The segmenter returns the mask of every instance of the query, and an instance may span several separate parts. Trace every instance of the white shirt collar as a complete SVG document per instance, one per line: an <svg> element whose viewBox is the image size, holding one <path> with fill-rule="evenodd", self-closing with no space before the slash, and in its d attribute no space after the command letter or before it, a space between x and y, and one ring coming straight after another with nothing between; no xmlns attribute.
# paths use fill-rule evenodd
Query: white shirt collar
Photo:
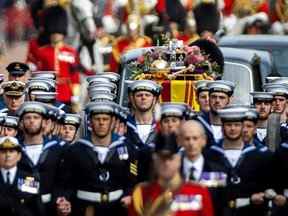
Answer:
<svg viewBox="0 0 288 216"><path fill-rule="evenodd" d="M242 153L242 151L240 148L239 150L237 149L233 150L235 149L231 150L225 150L225 154L228 160L233 167L234 167L238 164L237 163L239 160Z"/></svg>
<svg viewBox="0 0 288 216"><path fill-rule="evenodd" d="M203 169L204 163L204 158L202 154L194 161L189 160L186 156L184 157L183 166L185 178L185 180L189 180L190 172L191 167L193 166L195 168L194 175L197 181L199 181L200 180Z"/></svg>
<svg viewBox="0 0 288 216"><path fill-rule="evenodd" d="M109 151L109 147L101 146L96 146L94 147L98 154L98 158L101 163L104 163L105 160Z"/></svg>
<svg viewBox="0 0 288 216"><path fill-rule="evenodd" d="M148 124L138 124L136 125L138 133L140 138L143 143L146 143L146 141L148 138L150 134L152 129L152 125Z"/></svg>
<svg viewBox="0 0 288 216"><path fill-rule="evenodd" d="M213 134L213 136L216 142L217 142L223 138L222 126L220 125L214 125L212 124L211 126Z"/></svg>
<svg viewBox="0 0 288 216"><path fill-rule="evenodd" d="M5 183L7 182L6 176L7 178L7 172L11 173L10 174L10 183L13 184L16 174L17 170L17 166L14 167L10 169L7 169L1 168L1 173Z"/></svg>
<svg viewBox="0 0 288 216"><path fill-rule="evenodd" d="M25 146L26 150L26 153L33 163L35 165L37 165L38 162L41 154L43 151L43 146L42 144L38 144L36 145L27 145Z"/></svg>
<svg viewBox="0 0 288 216"><path fill-rule="evenodd" d="M260 141L263 141L267 135L267 129L265 128L257 128L257 133L256 133L258 138L259 138Z"/></svg>

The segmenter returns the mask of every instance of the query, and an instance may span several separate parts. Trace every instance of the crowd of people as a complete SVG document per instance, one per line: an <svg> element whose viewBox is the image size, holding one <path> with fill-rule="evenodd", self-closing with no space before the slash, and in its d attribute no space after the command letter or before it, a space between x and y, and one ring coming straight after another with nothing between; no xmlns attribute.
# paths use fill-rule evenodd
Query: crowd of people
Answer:
<svg viewBox="0 0 288 216"><path fill-rule="evenodd" d="M2 81L3 97L0 119L0 165L1 169L0 182L0 204L1 214L9 215L168 215L172 213L179 215L264 215L268 212L273 215L287 215L287 183L284 174L287 170L286 109L288 90L281 78L266 85L264 92L252 92L253 102L250 106L231 103L235 84L225 80L208 81L204 80L196 82L197 97L200 107L200 112L193 111L189 105L169 102L158 105L161 86L152 80L137 80L130 83L128 89L130 110L115 103L108 93L93 89L99 87L111 89L119 80L119 74L105 73L88 77L89 101L83 114L71 113L65 104L56 101L56 96L54 74L35 71L29 79L29 68L25 63L15 62L7 66L8 81ZM282 114L282 143L275 152L270 151L266 145L268 116L272 113ZM155 119L156 110L160 105L160 119Z"/></svg>
<svg viewBox="0 0 288 216"><path fill-rule="evenodd" d="M26 62L12 62L6 66L6 72L0 74L1 91L0 106L0 214L7 216L93 216L97 215L142 216L194 215L205 216L285 216L288 212L288 182L286 178L288 151L288 102L287 77L275 78L263 86L263 91L251 92L252 103L248 105L232 103L235 84L211 72L208 80L194 80L195 95L190 95L199 108L193 110L190 103L163 102L163 86L151 79L129 80L127 91L128 106L124 107L116 103L120 84L126 81L121 78L121 58L128 50L155 45L167 45L167 37L175 38L184 42L172 42L167 46L193 54L188 63L204 61L203 48L210 60L223 73L224 60L216 40L223 34L248 34L269 33L286 34L286 16L287 2L282 0L268 1L261 0L251 1L225 0L221 1L163 0L139 1L102 0L96 1L74 0L16 1L28 4L37 34L29 40ZM268 127L280 127L279 139L281 144L272 146ZM186 71L180 56L175 54L174 67ZM162 66L165 62L158 52L156 69L165 70ZM269 118L273 115L279 116L279 121L271 125ZM14 7L9 1L2 1L0 7ZM103 49L108 43L113 47L110 51ZM172 59L172 52L164 54ZM166 37L160 37L161 33L166 33ZM10 25L9 32L15 30ZM181 60L178 66L176 57ZM185 94L178 89L178 94Z"/></svg>
<svg viewBox="0 0 288 216"><path fill-rule="evenodd" d="M224 35L247 34L287 34L287 3L283 0L257 0L253 1L243 0L239 1L231 0L179 0L175 1L161 0L140 1L130 0L99 0L95 1L85 0L81 1L75 0L17 0L9 1L3 0L0 4L1 15L0 20L0 42L5 41L6 45L10 45L16 40L22 39L27 40L34 34L40 46L48 43L43 24L43 11L50 6L59 5L66 10L68 20L65 41L79 51L82 65L90 70L99 71L113 71L118 69L114 62L119 63L119 55L129 49L157 44L157 34L164 32L189 44L199 37L209 38L214 36L215 41ZM106 54L111 52L111 46L113 46L113 59L109 60ZM140 35L129 34L130 30L134 31L138 28ZM136 39L144 34L145 38ZM101 51L92 51L97 48Z"/></svg>

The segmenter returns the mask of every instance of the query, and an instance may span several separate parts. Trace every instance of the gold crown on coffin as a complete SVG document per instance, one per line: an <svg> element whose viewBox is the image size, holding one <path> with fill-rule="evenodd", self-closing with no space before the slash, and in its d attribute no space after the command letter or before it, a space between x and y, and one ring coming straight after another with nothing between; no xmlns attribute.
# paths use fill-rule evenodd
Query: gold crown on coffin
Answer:
<svg viewBox="0 0 288 216"><path fill-rule="evenodd" d="M156 59L158 60L154 60L151 65L150 68L150 72L167 72L167 74L170 70L168 62L162 59Z"/></svg>
<svg viewBox="0 0 288 216"><path fill-rule="evenodd" d="M13 140L9 138L5 138L0 144L0 149L12 149L19 148L19 144L18 143L13 141Z"/></svg>

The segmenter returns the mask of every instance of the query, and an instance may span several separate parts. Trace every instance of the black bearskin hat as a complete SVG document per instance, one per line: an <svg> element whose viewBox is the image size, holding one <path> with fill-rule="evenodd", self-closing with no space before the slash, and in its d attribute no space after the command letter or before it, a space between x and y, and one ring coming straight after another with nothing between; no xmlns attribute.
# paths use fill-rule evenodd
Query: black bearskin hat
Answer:
<svg viewBox="0 0 288 216"><path fill-rule="evenodd" d="M204 52L205 55L209 55L209 60L212 62L216 62L219 66L221 73L223 73L224 65L224 57L222 52L216 44L208 40L204 39L199 39L188 45L191 46L198 46L202 52Z"/></svg>
<svg viewBox="0 0 288 216"><path fill-rule="evenodd" d="M220 21L220 12L219 12L216 4L214 3L200 3L195 7L193 11L196 24L197 32L200 36L203 32L207 31L211 32L214 34L219 29Z"/></svg>
<svg viewBox="0 0 288 216"><path fill-rule="evenodd" d="M44 22L43 21L44 31L49 34L58 33L60 33L65 35L67 34L68 18L67 14L65 10L65 9L60 6L53 6L44 10L43 14Z"/></svg>

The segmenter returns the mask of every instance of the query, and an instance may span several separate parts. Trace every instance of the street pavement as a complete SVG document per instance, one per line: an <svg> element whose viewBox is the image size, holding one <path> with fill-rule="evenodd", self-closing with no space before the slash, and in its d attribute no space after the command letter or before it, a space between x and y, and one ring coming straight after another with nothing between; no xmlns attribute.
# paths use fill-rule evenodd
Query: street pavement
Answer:
<svg viewBox="0 0 288 216"><path fill-rule="evenodd" d="M6 71L5 69L7 65L11 62L16 61L25 61L27 53L27 43L25 42L18 42L14 44L13 47L6 47L4 55L0 60L0 72L6 75Z"/></svg>

